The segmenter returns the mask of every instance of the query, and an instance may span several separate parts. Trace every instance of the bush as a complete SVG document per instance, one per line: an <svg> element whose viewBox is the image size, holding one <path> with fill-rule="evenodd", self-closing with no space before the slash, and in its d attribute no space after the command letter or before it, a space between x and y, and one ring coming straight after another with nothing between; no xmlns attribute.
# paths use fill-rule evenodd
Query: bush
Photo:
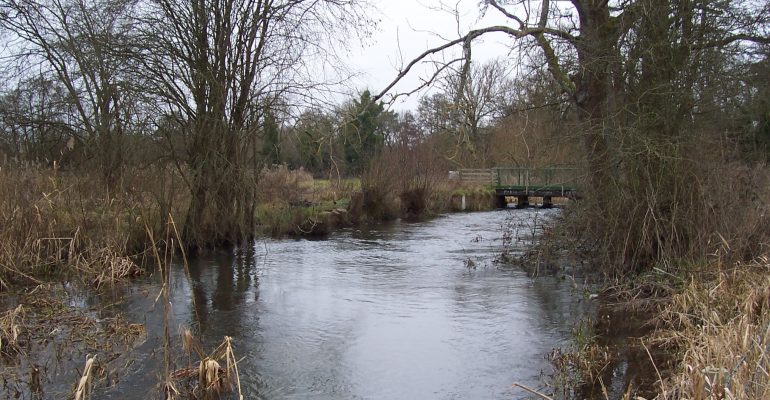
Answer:
<svg viewBox="0 0 770 400"><path fill-rule="evenodd" d="M608 274L613 275L640 272L655 267L665 268L674 262L707 260L717 253L729 256L730 261L747 261L766 251L770 242L770 213L767 201L770 196L770 170L764 165L753 166L734 159L716 147L724 144L716 143L710 144L707 137L682 137L679 141L654 144L639 138L629 138L624 149L626 155L618 171L614 171L611 190L605 193L593 193L591 186L586 186L586 199L568 214L567 222L573 224L572 235L584 239L582 246L589 251Z"/></svg>

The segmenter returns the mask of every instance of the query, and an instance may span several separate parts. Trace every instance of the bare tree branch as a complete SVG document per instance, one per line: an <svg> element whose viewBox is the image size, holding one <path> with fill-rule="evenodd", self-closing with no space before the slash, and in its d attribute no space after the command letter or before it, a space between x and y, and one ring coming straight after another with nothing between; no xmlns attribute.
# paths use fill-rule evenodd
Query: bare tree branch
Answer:
<svg viewBox="0 0 770 400"><path fill-rule="evenodd" d="M557 36L563 38L572 38L569 40L578 40L571 35L565 32L545 27L533 27L520 30L506 26L502 26L498 25L469 31L466 35L425 51L410 61L386 87L373 97L374 102L378 101L406 76L418 64L422 62L431 55L437 54L458 45L462 45L464 55L464 59L466 63L470 62L469 58L471 45L474 40L486 34L493 33L504 33L516 39L520 39L527 36L548 35ZM467 72L467 67L462 68Z"/></svg>

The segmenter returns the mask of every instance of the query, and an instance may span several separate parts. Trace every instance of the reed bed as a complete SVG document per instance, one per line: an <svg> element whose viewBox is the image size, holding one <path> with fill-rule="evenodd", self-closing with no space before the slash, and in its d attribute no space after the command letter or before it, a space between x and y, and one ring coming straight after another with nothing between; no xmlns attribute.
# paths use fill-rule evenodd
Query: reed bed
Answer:
<svg viewBox="0 0 770 400"><path fill-rule="evenodd" d="M37 285L53 279L65 279L79 278L97 287L108 285L143 273L135 259L152 244L145 235L144 225L158 226L168 212L179 210L175 199L157 191L174 189L152 188L161 179L157 175L143 182L139 173L135 179L146 186L139 188L127 180L121 188L105 187L97 176L64 174L56 171L40 170L28 171L0 169L0 289L29 285Z"/></svg>
<svg viewBox="0 0 770 400"><path fill-rule="evenodd" d="M714 272L689 279L684 289L673 295L659 317L663 328L654 334L650 340L653 345L673 346L680 350L681 361L678 368L671 376L660 381L660 399L765 399L770 398L770 263L765 256L751 263L735 265L729 268L715 267Z"/></svg>

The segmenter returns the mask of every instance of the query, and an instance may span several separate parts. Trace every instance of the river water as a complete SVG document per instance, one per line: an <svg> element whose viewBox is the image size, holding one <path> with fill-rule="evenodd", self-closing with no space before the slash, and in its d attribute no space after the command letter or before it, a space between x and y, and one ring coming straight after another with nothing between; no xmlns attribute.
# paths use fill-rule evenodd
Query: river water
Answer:
<svg viewBox="0 0 770 400"><path fill-rule="evenodd" d="M505 246L515 253L531 245L534 227L559 211L530 209L448 215L423 223L402 222L338 231L325 240L259 240L247 248L191 260L188 273L180 264L171 268L171 334L181 325L196 329L206 349L213 349L226 336L233 336L245 398L253 399L525 399L527 394L510 387L514 382L542 388L542 376L550 371L545 353L568 342L572 325L581 316L583 306L568 281L552 278L529 278L520 270L500 268L494 261ZM114 309L147 326L148 338L135 349L136 362L127 367L113 387L99 394L99 398L157 398L163 357L160 348L163 323L162 302L155 302L160 286L157 277L133 285L122 293Z"/></svg>

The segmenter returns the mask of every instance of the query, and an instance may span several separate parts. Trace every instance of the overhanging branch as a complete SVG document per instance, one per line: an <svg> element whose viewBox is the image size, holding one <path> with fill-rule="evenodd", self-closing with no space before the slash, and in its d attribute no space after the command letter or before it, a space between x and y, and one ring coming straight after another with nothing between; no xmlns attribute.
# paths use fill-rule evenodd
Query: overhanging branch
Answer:
<svg viewBox="0 0 770 400"><path fill-rule="evenodd" d="M566 32L545 27L534 27L522 29L517 29L506 26L500 26L498 25L469 31L466 35L425 51L410 61L386 87L372 98L372 102L376 102L380 100L418 64L434 54L437 54L458 45L462 45L464 54L462 59L465 60L466 64L470 61L467 57L470 53L468 50L474 40L484 35L491 33L504 33L516 39L520 39L527 36L537 37L554 36L564 39L574 43L578 39ZM470 66L464 65L463 71L467 71ZM435 74L431 81L436 78ZM453 63L459 60L452 60Z"/></svg>

